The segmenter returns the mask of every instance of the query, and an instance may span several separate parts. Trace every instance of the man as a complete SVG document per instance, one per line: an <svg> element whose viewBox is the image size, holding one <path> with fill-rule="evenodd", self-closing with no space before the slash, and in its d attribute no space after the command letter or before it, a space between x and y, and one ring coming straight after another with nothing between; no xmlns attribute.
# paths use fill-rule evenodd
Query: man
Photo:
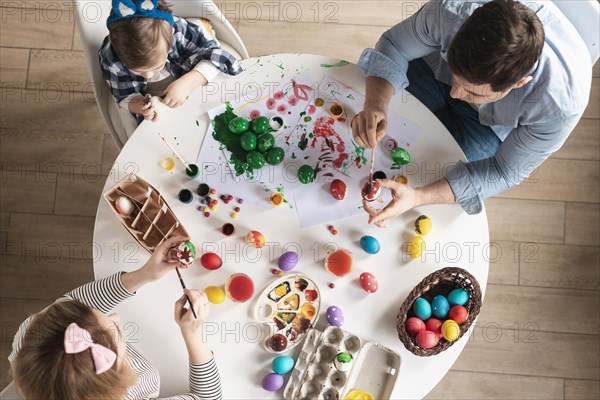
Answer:
<svg viewBox="0 0 600 400"><path fill-rule="evenodd" d="M526 5L512 0L481 0L470 2L439 0L430 0L415 14L384 33L374 49L366 49L361 56L359 66L367 77L365 105L353 124L353 137L362 147L373 148L386 134L388 105L392 96L405 88L436 114L457 141L468 159L467 163L459 161L449 169L444 179L416 189L390 180L381 180L381 186L392 191L393 199L384 209L378 210L365 203L370 222L384 228L393 217L420 205L458 203L469 215L481 212L483 200L517 185L554 152L560 148L578 122L587 105L591 84L591 62L586 46L574 28L550 1L531 2Z"/></svg>

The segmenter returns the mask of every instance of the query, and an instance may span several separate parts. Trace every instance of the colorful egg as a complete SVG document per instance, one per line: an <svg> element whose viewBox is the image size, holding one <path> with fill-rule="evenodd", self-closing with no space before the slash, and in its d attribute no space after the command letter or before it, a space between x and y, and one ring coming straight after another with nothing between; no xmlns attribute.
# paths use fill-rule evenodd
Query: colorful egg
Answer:
<svg viewBox="0 0 600 400"><path fill-rule="evenodd" d="M408 243L406 247L407 254L412 258L418 258L422 255L426 248L426 244L422 236L414 236Z"/></svg>
<svg viewBox="0 0 600 400"><path fill-rule="evenodd" d="M269 150L268 151L266 155L266 160L269 165L277 165L279 164L283 161L285 153L284 149L280 147L274 147Z"/></svg>
<svg viewBox="0 0 600 400"><path fill-rule="evenodd" d="M276 356L272 362L272 370L276 373L281 375L285 374L289 372L293 369L295 362L293 358L289 356Z"/></svg>
<svg viewBox="0 0 600 400"><path fill-rule="evenodd" d="M270 348L275 351L282 351L286 349L288 344L288 341L286 337L282 334L275 334L269 339L268 343Z"/></svg>
<svg viewBox="0 0 600 400"><path fill-rule="evenodd" d="M449 318L455 321L460 325L462 325L468 318L468 310L463 306L457 305L453 305L448 313L448 318Z"/></svg>
<svg viewBox="0 0 600 400"><path fill-rule="evenodd" d="M278 390L283 386L284 380L283 376L276 373L270 373L265 376L262 380L261 385L263 389L267 391L274 392Z"/></svg>
<svg viewBox="0 0 600 400"><path fill-rule="evenodd" d="M297 253L292 251L288 251L290 252L283 253L280 257L278 261L278 267L283 271L288 271L294 268L297 264L299 260L299 257Z"/></svg>
<svg viewBox="0 0 600 400"><path fill-rule="evenodd" d="M184 241L178 246L177 251L177 258L180 262L186 266L188 266L192 264L196 256L196 251L195 247L192 243L188 241Z"/></svg>
<svg viewBox="0 0 600 400"><path fill-rule="evenodd" d="M252 280L248 275L239 273L230 276L227 281L225 287L225 291L228 296L232 301L237 302L244 302L250 299L254 292L254 284Z"/></svg>
<svg viewBox="0 0 600 400"><path fill-rule="evenodd" d="M275 143L275 139L273 135L269 133L265 133L258 138L257 145L257 150L263 153L268 151L269 150L273 147Z"/></svg>
<svg viewBox="0 0 600 400"><path fill-rule="evenodd" d="M202 266L207 269L210 270L214 270L219 269L222 265L222 260L220 256L218 254L209 252L202 255L200 261Z"/></svg>
<svg viewBox="0 0 600 400"><path fill-rule="evenodd" d="M340 371L345 372L349 371L352 367L353 363L353 358L351 354L347 352L341 352L336 355L336 357L334 360L334 366Z"/></svg>
<svg viewBox="0 0 600 400"><path fill-rule="evenodd" d="M378 289L378 284L377 280L375 276L368 272L365 272L360 275L359 280L360 283L362 288L368 293L375 293Z"/></svg>
<svg viewBox="0 0 600 400"><path fill-rule="evenodd" d="M353 257L352 253L344 249L340 249L330 253L326 256L325 261L325 269L329 272L338 277L342 277L351 272L352 268L353 261Z"/></svg>
<svg viewBox="0 0 600 400"><path fill-rule="evenodd" d="M347 186L342 180L338 179L335 179L331 182L330 187L330 192L333 198L337 200L342 200L346 197L347 191Z"/></svg>
<svg viewBox="0 0 600 400"><path fill-rule="evenodd" d="M224 302L226 296L224 291L221 287L215 286L209 286L204 289L205 294L206 294L209 301L210 302L214 304L220 304Z"/></svg>
<svg viewBox="0 0 600 400"><path fill-rule="evenodd" d="M400 147L395 147L391 152L391 156L394 163L401 165L405 165L409 163L410 161L410 154L404 149Z"/></svg>
<svg viewBox="0 0 600 400"><path fill-rule="evenodd" d="M134 209L134 205L132 201L128 198L124 196L120 196L116 199L115 203L115 207L118 213L122 215L128 216L132 213Z"/></svg>
<svg viewBox="0 0 600 400"><path fill-rule="evenodd" d="M459 305L463 306L468 302L469 298L469 292L464 289L458 288L460 289L455 289L451 291L448 295L448 300L450 305Z"/></svg>
<svg viewBox="0 0 600 400"><path fill-rule="evenodd" d="M460 328L457 322L451 319L447 319L442 325L441 331L444 338L449 341L454 341L458 339L460 335Z"/></svg>
<svg viewBox="0 0 600 400"><path fill-rule="evenodd" d="M314 179L314 172L313 168L308 165L302 165L298 170L297 175L300 182L304 184L308 184L312 182Z"/></svg>
<svg viewBox="0 0 600 400"><path fill-rule="evenodd" d="M380 250L380 244L377 239L371 236L363 236L360 240L360 244L363 250L369 254L377 254Z"/></svg>
<svg viewBox="0 0 600 400"><path fill-rule="evenodd" d="M414 337L420 332L424 330L426 330L426 326L424 322L420 319L416 317L411 317L406 321L405 326L406 332L410 335Z"/></svg>
<svg viewBox="0 0 600 400"><path fill-rule="evenodd" d="M265 245L266 240L263 234L257 231L250 231L246 236L245 238L246 242L256 248L261 248Z"/></svg>
<svg viewBox="0 0 600 400"><path fill-rule="evenodd" d="M257 135L261 135L266 132L269 128L269 119L264 116L260 116L251 121L250 126L251 130Z"/></svg>
<svg viewBox="0 0 600 400"><path fill-rule="evenodd" d="M335 326L340 327L343 325L344 321L344 314L341 309L335 306L331 306L327 308L326 313L326 318L329 324Z"/></svg>
<svg viewBox="0 0 600 400"><path fill-rule="evenodd" d="M249 129L250 124L248 120L246 118L242 117L236 117L231 120L228 125L229 129L232 133L239 134L245 132Z"/></svg>
<svg viewBox="0 0 600 400"><path fill-rule="evenodd" d="M443 336L441 332L442 323L443 322L436 318L429 318L425 323L426 330L433 332L437 335L438 339L441 339Z"/></svg>
<svg viewBox="0 0 600 400"><path fill-rule="evenodd" d="M256 149L257 143L257 138L255 134L251 132L247 132L243 133L240 139L240 144L243 149L247 151L251 151Z"/></svg>
<svg viewBox="0 0 600 400"><path fill-rule="evenodd" d="M432 307L432 312L435 317L441 319L445 319L447 316L450 309L450 305L448 301L444 295L438 295L433 298L431 305Z"/></svg>
<svg viewBox="0 0 600 400"><path fill-rule="evenodd" d="M246 162L249 164L251 168L255 169L259 169L263 167L265 163L265 160L264 155L257 151L251 151L246 154Z"/></svg>
<svg viewBox="0 0 600 400"><path fill-rule="evenodd" d="M381 186L377 181L373 180L374 181L367 181L363 186L361 192L362 198L367 201L371 202L375 200L380 196L381 190Z"/></svg>
<svg viewBox="0 0 600 400"><path fill-rule="evenodd" d="M431 230L432 226L432 222L430 218L426 215L420 215L416 220L414 224L414 229L417 234L423 236L428 234Z"/></svg>
<svg viewBox="0 0 600 400"><path fill-rule="evenodd" d="M432 314L432 309L430 303L425 299L420 297L415 300L413 307L414 314L419 318L424 321L430 318Z"/></svg>
<svg viewBox="0 0 600 400"><path fill-rule="evenodd" d="M427 349L432 348L436 346L440 340L435 333L427 330L425 330L418 333L416 337L416 341L418 345L422 348Z"/></svg>

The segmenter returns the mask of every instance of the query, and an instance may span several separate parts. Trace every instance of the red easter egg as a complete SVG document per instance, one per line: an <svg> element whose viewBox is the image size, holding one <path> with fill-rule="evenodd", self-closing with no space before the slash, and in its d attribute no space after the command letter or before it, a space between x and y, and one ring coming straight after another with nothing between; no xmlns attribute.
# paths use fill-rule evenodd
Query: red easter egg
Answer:
<svg viewBox="0 0 600 400"><path fill-rule="evenodd" d="M330 192L333 197L337 200L342 200L346 197L347 191L347 187L345 183L341 180L339 179L335 179L331 182L330 187Z"/></svg>
<svg viewBox="0 0 600 400"><path fill-rule="evenodd" d="M368 272L365 272L360 275L359 280L362 288L368 293L374 293L376 292L378 288L378 284L377 280L375 276Z"/></svg>
<svg viewBox="0 0 600 400"><path fill-rule="evenodd" d="M408 334L414 337L420 332L426 330L426 326L424 322L420 319L416 317L410 317L406 322L406 330Z"/></svg>
<svg viewBox="0 0 600 400"><path fill-rule="evenodd" d="M427 330L423 330L417 334L416 339L417 344L422 348L427 349L434 347L438 344L439 340L436 334L433 332Z"/></svg>
<svg viewBox="0 0 600 400"><path fill-rule="evenodd" d="M219 269L222 265L222 260L220 256L215 253L206 253L204 254L203 254L200 260L202 266L209 270L214 270Z"/></svg>
<svg viewBox="0 0 600 400"><path fill-rule="evenodd" d="M453 305L455 306L452 306L448 314L448 318L453 320L459 324L460 325L464 323L467 320L468 316L468 310L463 306L457 305Z"/></svg>
<svg viewBox="0 0 600 400"><path fill-rule="evenodd" d="M433 332L437 335L438 339L441 339L443 336L441 330L441 329L443 322L438 319L434 318L430 318L425 322L426 330Z"/></svg>

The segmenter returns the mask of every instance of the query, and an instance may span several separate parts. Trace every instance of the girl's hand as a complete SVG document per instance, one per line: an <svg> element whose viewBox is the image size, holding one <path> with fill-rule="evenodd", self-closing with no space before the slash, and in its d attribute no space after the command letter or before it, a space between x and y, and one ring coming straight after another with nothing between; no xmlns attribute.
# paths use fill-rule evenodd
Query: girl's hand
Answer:
<svg viewBox="0 0 600 400"><path fill-rule="evenodd" d="M387 227L391 219L396 217L418 205L418 196L415 189L405 184L386 179L377 180L381 187L391 190L392 194L392 201L382 209L376 209L370 205L367 201L363 200L364 209L369 215L368 223L382 228Z"/></svg>
<svg viewBox="0 0 600 400"><path fill-rule="evenodd" d="M172 108L177 107L183 104L186 100L192 88L187 81L185 75L180 78L176 80L169 85L166 90L166 94L162 102L166 105Z"/></svg>
<svg viewBox="0 0 600 400"><path fill-rule="evenodd" d="M179 326L182 333L185 337L191 334L196 334L201 332L202 323L208 318L209 312L208 298L207 298L206 294L195 289L184 289L184 295L177 300L175 304L174 317L176 322ZM186 294L193 306L197 316L197 318L195 318L191 310L185 307L186 301L187 303Z"/></svg>
<svg viewBox="0 0 600 400"><path fill-rule="evenodd" d="M185 237L171 237L158 246L146 264L140 269L150 281L154 281L160 279L169 272L173 271L176 267L180 265L180 261L176 257L176 251L172 251L175 249L183 242L190 239Z"/></svg>
<svg viewBox="0 0 600 400"><path fill-rule="evenodd" d="M155 107L153 107L151 102L147 102L144 96L139 95L133 98L129 103L128 109L131 113L140 114L144 117L145 120L149 120L153 122L156 122L158 118L158 114L156 111Z"/></svg>

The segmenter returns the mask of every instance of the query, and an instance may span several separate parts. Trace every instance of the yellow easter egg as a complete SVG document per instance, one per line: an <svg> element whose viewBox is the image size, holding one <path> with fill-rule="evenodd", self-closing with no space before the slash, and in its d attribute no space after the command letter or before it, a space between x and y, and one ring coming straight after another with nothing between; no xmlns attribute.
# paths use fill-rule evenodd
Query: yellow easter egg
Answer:
<svg viewBox="0 0 600 400"><path fill-rule="evenodd" d="M208 298L209 302L210 302L214 304L220 304L224 302L225 298L225 294L224 290L220 287L216 286L207 286L204 291Z"/></svg>
<svg viewBox="0 0 600 400"><path fill-rule="evenodd" d="M416 220L414 224L414 228L415 232L419 235L426 235L431 231L432 227L432 222L430 218L426 215L420 215Z"/></svg>
<svg viewBox="0 0 600 400"><path fill-rule="evenodd" d="M425 250L426 244L422 236L414 236L408 243L406 247L406 251L408 255L412 258L419 258Z"/></svg>
<svg viewBox="0 0 600 400"><path fill-rule="evenodd" d="M457 340L460 335L460 328L457 322L453 320L449 319L442 324L441 331L444 338L449 341L453 341Z"/></svg>
<svg viewBox="0 0 600 400"><path fill-rule="evenodd" d="M374 398L372 394L371 393L356 389L352 389L354 390L349 391L347 395L344 398L344 400L373 400Z"/></svg>
<svg viewBox="0 0 600 400"><path fill-rule="evenodd" d="M403 175L397 175L393 177L393 180L396 182L404 184L407 184L408 182L407 178Z"/></svg>

